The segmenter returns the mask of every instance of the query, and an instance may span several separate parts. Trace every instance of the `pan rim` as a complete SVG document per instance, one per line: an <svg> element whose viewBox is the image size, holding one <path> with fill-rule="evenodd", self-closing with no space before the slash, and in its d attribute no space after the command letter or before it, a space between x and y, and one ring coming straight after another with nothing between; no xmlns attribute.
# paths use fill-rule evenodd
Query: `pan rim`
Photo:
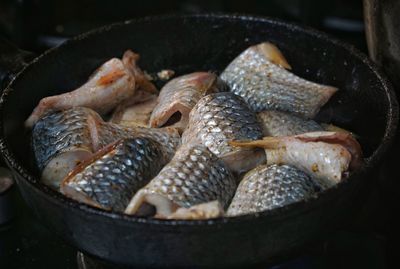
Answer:
<svg viewBox="0 0 400 269"><path fill-rule="evenodd" d="M273 222L275 217L287 215L294 216L301 214L307 203L307 209L320 206L319 201L321 194L308 200L303 200L283 207L256 213L232 217L226 217L204 220L167 220L138 217L115 212L110 212L80 203L57 192L44 185L17 161L4 136L3 119L4 105L7 101L7 97L13 90L13 83L28 69L35 67L35 63L40 61L43 57L65 47L98 34L109 31L127 24L161 21L176 19L207 19L232 20L267 23L277 25L296 32L301 32L313 38L321 39L345 50L368 67L377 78L381 85L389 104L388 113L383 137L380 144L366 160L366 165L346 180L323 192L322 196L332 196L340 188L344 188L348 181L361 176L377 165L382 157L388 150L395 137L398 121L398 103L392 86L388 79L368 57L353 46L310 27L273 18L268 17L229 13L206 13L202 14L186 15L173 14L158 16L150 16L118 22L100 27L79 35L70 39L58 46L48 50L34 59L15 75L3 92L0 99L0 151L8 165L18 176L27 181L36 190L54 203L77 210L83 214L87 213L97 215L110 220L120 220L129 223L141 223L160 226L200 226L244 222L270 218Z"/></svg>

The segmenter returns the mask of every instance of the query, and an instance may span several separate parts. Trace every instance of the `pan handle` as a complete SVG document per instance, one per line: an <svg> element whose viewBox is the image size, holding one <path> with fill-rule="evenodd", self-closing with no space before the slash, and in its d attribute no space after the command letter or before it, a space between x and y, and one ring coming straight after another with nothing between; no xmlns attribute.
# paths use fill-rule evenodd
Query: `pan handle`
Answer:
<svg viewBox="0 0 400 269"><path fill-rule="evenodd" d="M34 53L19 49L19 48L7 40L0 36L0 94L13 77L16 74L30 61L35 57Z"/></svg>

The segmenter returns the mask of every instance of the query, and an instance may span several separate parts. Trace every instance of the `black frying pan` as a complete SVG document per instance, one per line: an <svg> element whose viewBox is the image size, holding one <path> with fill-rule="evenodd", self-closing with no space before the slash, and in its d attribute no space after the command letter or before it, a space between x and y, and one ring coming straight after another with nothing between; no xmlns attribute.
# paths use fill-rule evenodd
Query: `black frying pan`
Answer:
<svg viewBox="0 0 400 269"><path fill-rule="evenodd" d="M7 163L14 172L25 200L43 222L70 243L79 249L108 261L128 265L159 267L238 266L263 264L280 255L326 235L333 230L347 225L360 207L369 188L373 187L376 168L394 137L398 116L397 102L390 85L365 56L353 48L316 31L279 21L264 18L229 15L196 15L192 16L179 16L155 17L129 21L108 26L77 37L43 54L23 69L5 90L0 103L0 141L1 151ZM231 218L222 218L204 221L171 221L134 217L100 210L71 200L41 184L32 166L28 136L23 130L23 123L34 107L42 97L62 93L75 88L84 82L95 68L111 57L120 56L128 48L140 53L142 60L140 64L143 69L153 72L166 68L175 70L178 75L199 70L221 71L235 56L250 45L269 40L280 47L296 74L311 80L339 87L340 91L321 112L318 118L352 130L360 136L366 158L366 165L348 179L313 199L263 213Z"/></svg>

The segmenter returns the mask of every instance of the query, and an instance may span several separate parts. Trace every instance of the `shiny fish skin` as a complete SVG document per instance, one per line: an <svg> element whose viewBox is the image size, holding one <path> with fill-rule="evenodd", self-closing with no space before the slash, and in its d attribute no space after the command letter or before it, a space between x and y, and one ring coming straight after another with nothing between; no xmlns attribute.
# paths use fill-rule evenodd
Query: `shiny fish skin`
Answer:
<svg viewBox="0 0 400 269"><path fill-rule="evenodd" d="M32 131L32 146L38 168L42 172L41 179L45 184L58 189L60 182L66 175L70 171L81 161L89 157L94 152L94 148L92 136L95 126L94 122L102 120L96 112L86 108L75 108L75 109L48 114L39 120L35 125Z"/></svg>
<svg viewBox="0 0 400 269"><path fill-rule="evenodd" d="M160 127L167 123L170 118L176 113L180 113L181 119L173 125L183 130L187 125L190 112L200 98L208 94L228 90L224 84L215 74L204 72L196 72L190 74L184 75L176 78L167 83L161 90L158 99L158 103L151 114L150 123L150 127Z"/></svg>
<svg viewBox="0 0 400 269"><path fill-rule="evenodd" d="M292 203L307 199L313 196L319 188L318 186L308 175L292 166L284 165L263 165L257 167L246 174L238 187L234 197L227 211L227 216L234 216L259 212L285 206Z"/></svg>
<svg viewBox="0 0 400 269"><path fill-rule="evenodd" d="M98 117L98 115L90 110L85 108L76 108L65 113L63 112L51 113L40 119L34 127L32 133L32 144L39 169L42 170L53 156L64 152L76 149L83 149L91 152L93 148L91 137L91 128L93 128L88 120L89 117Z"/></svg>
<svg viewBox="0 0 400 269"><path fill-rule="evenodd" d="M151 180L172 157L171 155L164 151L162 146L158 143L150 139L138 137L119 141L115 145L109 146L101 151L88 161L77 167L61 184L61 192L69 197L94 206L108 210L123 212L128 204L130 200L137 191Z"/></svg>
<svg viewBox="0 0 400 269"><path fill-rule="evenodd" d="M248 48L233 60L226 68L220 76L230 87L232 92L244 98L252 110L259 112L265 110L276 110L290 112L306 118L312 118L317 114L319 110L330 98L337 90L337 88L314 83L303 79L289 72L276 63L276 53L277 48L272 49L275 53L271 58L271 49L264 49L273 45L266 42Z"/></svg>
<svg viewBox="0 0 400 269"><path fill-rule="evenodd" d="M164 128L151 128L128 126L130 127L111 123L103 123L99 129L98 127L98 134L100 139L99 144L103 147L109 144L114 142L119 139L125 139L139 136L140 137L150 138L156 141L162 145L167 152L173 155L181 144L181 138L177 129L168 127Z"/></svg>
<svg viewBox="0 0 400 269"><path fill-rule="evenodd" d="M42 171L41 179L45 184L57 189L61 180L80 162L90 157L93 153L106 146L120 139L138 137L150 138L160 143L161 145L169 154L173 155L180 144L180 136L177 130L173 128L162 128L126 127L111 123L105 122L102 119L96 112L90 109L81 107L77 107L66 110L52 113L39 120L33 129L32 138L32 145L39 170Z"/></svg>
<svg viewBox="0 0 400 269"><path fill-rule="evenodd" d="M288 136L317 131L322 131L323 129L318 123L312 120L306 120L302 118L289 113L270 110L272 111L264 111L257 113L257 115L263 129L263 136Z"/></svg>
<svg viewBox="0 0 400 269"><path fill-rule="evenodd" d="M267 164L285 164L292 165L307 173L319 181L324 188L328 188L333 186L339 182L346 176L348 171L353 171L360 168L363 163L361 147L357 141L349 134L341 132L311 132L299 135L283 137L264 137L263 140L244 142L238 142L232 141L230 144L245 147L260 147L265 149Z"/></svg>
<svg viewBox="0 0 400 269"><path fill-rule="evenodd" d="M243 99L229 92L225 92L207 95L200 100L193 109L190 114L189 124L182 136L182 143L185 144L194 141L198 141L207 147L214 154L219 157L229 153L235 150L227 142L231 140L251 140L260 139L262 135L261 127L256 117L256 114L249 109Z"/></svg>
<svg viewBox="0 0 400 269"><path fill-rule="evenodd" d="M157 215L161 217L167 217L180 207L188 208L195 205L218 200L224 208L227 208L229 202L234 194L236 187L235 179L223 163L203 145L184 145L179 148L174 157L160 172L150 183L137 192L124 213L135 214L144 203L149 203L156 207Z"/></svg>

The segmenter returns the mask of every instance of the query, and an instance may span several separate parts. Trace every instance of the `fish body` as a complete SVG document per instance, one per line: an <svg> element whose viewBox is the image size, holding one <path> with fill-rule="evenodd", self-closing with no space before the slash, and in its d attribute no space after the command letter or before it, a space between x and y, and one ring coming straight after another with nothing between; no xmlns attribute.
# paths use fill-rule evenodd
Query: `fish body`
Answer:
<svg viewBox="0 0 400 269"><path fill-rule="evenodd" d="M317 180L318 180L323 188L328 188L333 186L340 182L351 171L357 170L363 163L361 147L351 134L340 132L312 132L299 135L283 137L264 137L263 140L244 142L231 142L232 145L248 147L260 147L265 149L267 164L285 164L294 166L310 175Z"/></svg>
<svg viewBox="0 0 400 269"><path fill-rule="evenodd" d="M190 112L200 98L208 94L227 90L223 82L214 74L206 72L196 72L190 74L184 75L176 78L167 83L161 90L158 99L158 103L155 107L151 115L150 122L150 127L161 127L171 121L174 114L179 113L179 117L178 122L174 122L174 126L177 126L183 130L187 125Z"/></svg>
<svg viewBox="0 0 400 269"><path fill-rule="evenodd" d="M55 188L58 188L61 179L80 162L90 156L94 151L95 146L92 137L95 130L95 121L102 121L96 112L86 108L77 108L70 110L47 114L36 123L32 131L32 145L37 165L42 174L42 181L46 184Z"/></svg>
<svg viewBox="0 0 400 269"><path fill-rule="evenodd" d="M145 202L156 207L157 215L165 217L171 215L180 207L187 208L200 204L210 202L216 200L226 209L236 189L236 182L234 177L221 160L216 156L206 147L200 144L187 144L180 147L171 161L162 169L158 175L154 178L142 189L138 191L131 201L125 212L128 214L135 214Z"/></svg>
<svg viewBox="0 0 400 269"><path fill-rule="evenodd" d="M316 122L312 120L307 120L292 114L286 112L282 112L278 111L269 110L257 113L258 118L263 129L263 136L288 136L317 131L323 131L323 128Z"/></svg>
<svg viewBox="0 0 400 269"><path fill-rule="evenodd" d="M254 140L262 137L262 130L255 113L250 110L242 98L229 92L218 93L210 94L200 99L190 113L188 126L182 136L182 143L185 144L193 142L203 144L214 154L218 157L224 159L225 162L232 171L240 173L249 169L260 163L260 159L250 157L254 154L257 154L256 150L245 150L231 147L228 142L231 140Z"/></svg>
<svg viewBox="0 0 400 269"><path fill-rule="evenodd" d="M60 111L48 114L39 120L35 125L32 132L32 145L39 170L42 171L41 179L46 184L58 190L61 180L80 163L102 148L120 139L134 138L139 136L145 138L150 138L158 142L172 157L180 143L181 139L177 130L173 128L158 128L132 127L126 127L104 121L96 112L88 108L80 107L75 107L70 109Z"/></svg>
<svg viewBox="0 0 400 269"><path fill-rule="evenodd" d="M261 212L266 210L270 210L303 200L314 196L319 188L318 184L311 179L306 173L292 166L286 165L261 165L248 172L244 177L238 187L234 197L227 211L227 216L233 216Z"/></svg>
<svg viewBox="0 0 400 269"><path fill-rule="evenodd" d="M280 51L275 46L270 43L265 42L248 48L233 60L226 68L220 76L228 85L232 92L244 98L250 108L257 112L265 110L278 110L293 113L306 118L313 118L323 106L337 90L337 88L311 82L301 78L291 73L284 68L288 66Z"/></svg>
<svg viewBox="0 0 400 269"><path fill-rule="evenodd" d="M89 160L82 163L64 179L61 185L61 192L66 195L78 201L108 210L123 212L128 204L130 200L137 191L151 180L172 157L164 149L159 143L151 139L140 137L120 140L115 143L104 148L98 152Z"/></svg>

